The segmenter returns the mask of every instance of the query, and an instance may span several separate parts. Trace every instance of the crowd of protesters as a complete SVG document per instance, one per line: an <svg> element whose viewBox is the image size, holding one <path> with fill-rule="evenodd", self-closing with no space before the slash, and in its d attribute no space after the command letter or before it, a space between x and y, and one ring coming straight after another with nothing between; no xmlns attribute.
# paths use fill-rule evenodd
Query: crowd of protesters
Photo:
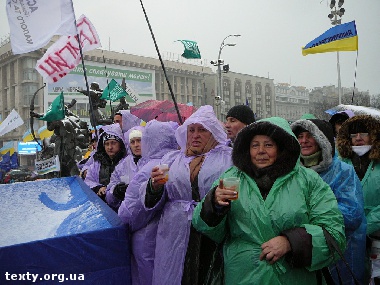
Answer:
<svg viewBox="0 0 380 285"><path fill-rule="evenodd" d="M92 139L93 151L79 164L82 177L87 185L116 212L129 229L131 246L132 284L323 284L330 281L336 284L379 284L376 276L380 276L380 261L373 251L380 246L380 121L369 115L354 115L350 110L339 112L326 121L315 118L303 118L290 124L284 118L274 117L256 121L253 111L245 104L231 107L223 123L218 120L211 106L202 106L183 123L150 121L144 126L142 121L124 109L114 116L114 124L102 127L97 142ZM227 186L228 177L238 181L232 188Z"/></svg>

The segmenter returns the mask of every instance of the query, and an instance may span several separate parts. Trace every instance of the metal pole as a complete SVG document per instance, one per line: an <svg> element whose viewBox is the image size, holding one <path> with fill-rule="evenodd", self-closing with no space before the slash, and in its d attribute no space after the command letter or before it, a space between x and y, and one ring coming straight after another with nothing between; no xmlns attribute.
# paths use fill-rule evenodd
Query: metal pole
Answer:
<svg viewBox="0 0 380 285"><path fill-rule="evenodd" d="M337 52L337 64L338 82L338 100L339 106L341 103L342 94L341 89L341 82L340 69L339 52L338 50ZM336 26L338 24L337 19L337 10L335 5L334 8L334 26Z"/></svg>
<svg viewBox="0 0 380 285"><path fill-rule="evenodd" d="M340 65L339 56L339 52L337 52L337 64L338 80L338 91L339 101L339 105L343 102L341 102L342 100L341 80L340 71Z"/></svg>

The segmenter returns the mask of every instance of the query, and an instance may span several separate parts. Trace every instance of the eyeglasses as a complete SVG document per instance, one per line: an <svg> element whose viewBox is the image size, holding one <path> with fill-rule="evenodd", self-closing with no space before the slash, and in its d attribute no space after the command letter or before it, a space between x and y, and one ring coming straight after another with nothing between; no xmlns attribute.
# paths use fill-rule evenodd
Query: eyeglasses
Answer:
<svg viewBox="0 0 380 285"><path fill-rule="evenodd" d="M358 134L360 137L366 137L370 134L368 133L356 133L354 134L350 134L350 137L353 138L357 137Z"/></svg>

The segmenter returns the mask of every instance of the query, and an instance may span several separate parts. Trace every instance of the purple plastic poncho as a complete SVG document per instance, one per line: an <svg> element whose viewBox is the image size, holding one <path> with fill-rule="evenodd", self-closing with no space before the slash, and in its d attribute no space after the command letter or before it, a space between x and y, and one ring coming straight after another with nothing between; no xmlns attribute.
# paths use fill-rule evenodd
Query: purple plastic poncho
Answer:
<svg viewBox="0 0 380 285"><path fill-rule="evenodd" d="M102 184L99 183L99 173L101 164L98 160L94 159L90 166L88 167L86 177L84 181L90 188L93 188L98 186ZM112 124L110 125L104 126L102 127L104 131L99 137L98 142L97 148L96 152L101 152L105 153L105 151L103 143L103 136L105 133L114 135L118 137L124 142L124 140L122 132L120 127L119 124ZM94 156L91 157L94 158Z"/></svg>
<svg viewBox="0 0 380 285"><path fill-rule="evenodd" d="M160 163L160 159L167 153L178 149L178 145L175 138L175 129L179 124L174 125L170 122L160 122L152 119L146 126L143 132L142 141L142 157L140 160L145 165L140 169L127 188L125 199L119 208L119 216L123 222L128 224L131 235L132 258L131 262L132 266L132 284L139 284L143 285L152 283L153 266L156 234L159 216L154 213L146 213L144 203L144 195L145 191L141 193L140 185L150 178L152 168Z"/></svg>
<svg viewBox="0 0 380 285"><path fill-rule="evenodd" d="M142 120L136 116L132 114L131 114L129 110L122 110L117 113L120 113L122 117L122 132L125 133L132 128L138 126L140 126Z"/></svg>
<svg viewBox="0 0 380 285"><path fill-rule="evenodd" d="M218 179L220 175L232 165L231 156L231 148L226 146L227 136L215 115L211 106L202 106L185 121L185 123L176 130L176 137L181 150L169 153L162 158L161 163L169 164L169 179L164 188L164 192L159 202L152 208L145 208L146 212L153 216L160 216L157 232L153 275L152 284L180 284L182 278L184 262L188 244L193 210L196 203L192 199L192 195L189 164L194 157L186 157L187 128L190 124L199 123L212 133L215 139L219 143L215 148L204 154L205 158L198 175L198 182L200 198L202 199L210 189L213 182ZM140 193L146 193L147 181L140 188ZM145 201L145 196L143 196L141 201Z"/></svg>
<svg viewBox="0 0 380 285"><path fill-rule="evenodd" d="M106 195L106 201L108 205L117 210L122 201L118 199L113 195L113 191L116 185L122 182L128 184L144 163L140 159L136 165L134 161L134 156L131 151L129 141L129 135L130 131L135 130L139 130L143 132L144 127L140 126L136 126L131 128L123 134L124 140L128 155L119 162L111 176L109 185L107 186Z"/></svg>

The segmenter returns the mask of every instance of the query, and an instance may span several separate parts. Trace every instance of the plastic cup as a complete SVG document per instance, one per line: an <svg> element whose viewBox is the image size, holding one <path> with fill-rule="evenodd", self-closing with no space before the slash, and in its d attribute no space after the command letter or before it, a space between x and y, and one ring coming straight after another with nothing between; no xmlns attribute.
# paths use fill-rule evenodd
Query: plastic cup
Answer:
<svg viewBox="0 0 380 285"><path fill-rule="evenodd" d="M229 190L233 190L237 192L236 198L230 199L233 200L237 200L238 198L239 193L239 189L240 179L237 177L228 177L223 179L223 186L224 188Z"/></svg>
<svg viewBox="0 0 380 285"><path fill-rule="evenodd" d="M162 181L166 183L167 182L169 177L168 172L169 172L169 168L168 164L160 164L159 166L158 164L159 170L163 171L164 178L162 179L159 180Z"/></svg>

